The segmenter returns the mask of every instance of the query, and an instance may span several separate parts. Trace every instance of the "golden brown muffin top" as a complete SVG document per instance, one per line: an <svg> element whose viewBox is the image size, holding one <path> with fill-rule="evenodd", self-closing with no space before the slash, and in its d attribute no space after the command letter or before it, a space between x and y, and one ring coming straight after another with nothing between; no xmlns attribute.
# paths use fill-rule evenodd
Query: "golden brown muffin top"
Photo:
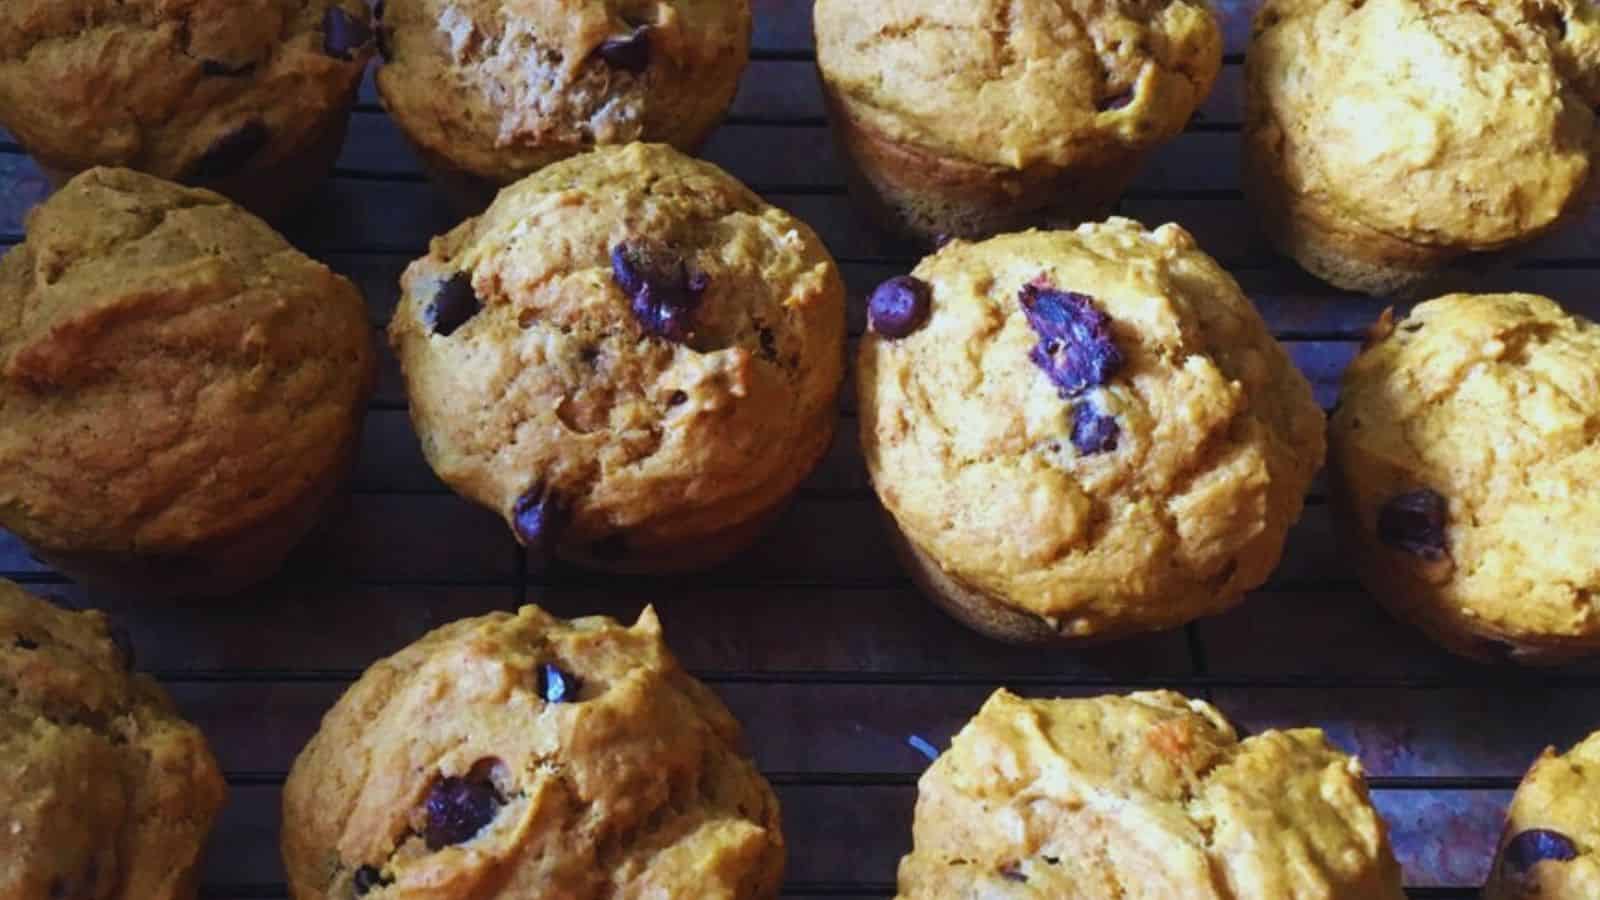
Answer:
<svg viewBox="0 0 1600 900"><path fill-rule="evenodd" d="M132 649L99 612L67 612L0 579L0 809L4 809L5 851L0 857L0 896L11 898L73 897L94 900L188 900L195 895L191 874L226 793L222 777L201 733L176 715L166 694L148 676L132 674Z"/></svg>
<svg viewBox="0 0 1600 900"><path fill-rule="evenodd" d="M361 0L6 0L0 4L0 123L44 163L70 172L98 165L126 166L172 179L219 177L269 165L294 154L341 113L360 80L373 47L369 13Z"/></svg>
<svg viewBox="0 0 1600 900"><path fill-rule="evenodd" d="M1414 243L1488 250L1534 235L1577 208L1596 187L1594 171L1600 156L1600 9L1581 0L1484 3L1462 0L1268 0L1257 17L1248 60L1249 113L1245 139L1256 143L1287 187L1329 219L1357 224Z"/></svg>
<svg viewBox="0 0 1600 900"><path fill-rule="evenodd" d="M1204 0L883 0L818 0L814 11L818 61L828 90L869 126L895 140L974 162L1018 169L1041 165L1064 166L1111 152L1136 152L1178 134L1209 92L1221 65L1222 39L1216 20Z"/></svg>
<svg viewBox="0 0 1600 900"><path fill-rule="evenodd" d="M551 166L503 191L488 212L435 240L428 255L409 266L390 334L406 374L411 411L431 465L453 489L503 514L525 543L536 540L519 522L519 512L547 497L571 521L560 537L564 547L595 543L625 529L641 549L719 530L777 502L804 476L831 434L843 366L844 288L831 257L809 226L768 205L721 170L658 144L601 149ZM630 289L620 278L631 271L640 279Z"/></svg>
<svg viewBox="0 0 1600 900"><path fill-rule="evenodd" d="M1370 802L1359 763L1330 746L1320 730L1271 731L1240 741L1218 709L1169 691L1069 700L1025 700L1002 690L995 693L920 780L914 827L914 849L899 865L899 897L906 900L970 897L1114 900L1125 897L1182 897L1194 900L1280 900L1291 896L1399 900L1405 896L1384 824Z"/></svg>
<svg viewBox="0 0 1600 900"><path fill-rule="evenodd" d="M241 530L270 516L302 495L307 483L326 473L356 434L373 377L371 334L361 296L350 282L296 251L265 224L210 191L184 188L128 170L94 169L80 175L28 216L26 241L0 259L0 523L37 547L79 551L128 551L159 556Z"/></svg>
<svg viewBox="0 0 1600 900"><path fill-rule="evenodd" d="M1548 747L1530 769L1513 798L1496 861L1484 890L1484 900L1586 900L1600 895L1600 732L1596 732L1561 756Z"/></svg>
<svg viewBox="0 0 1600 900"><path fill-rule="evenodd" d="M748 57L751 33L750 0L388 0L382 19L387 58L377 77L384 102L410 138L429 153L477 176L508 183L549 163L596 146L640 140L669 143L689 151L730 105Z"/></svg>
<svg viewBox="0 0 1600 900"><path fill-rule="evenodd" d="M1592 515L1600 500L1593 474L1600 462L1600 326L1566 312L1550 299L1533 295L1455 295L1419 304L1405 320L1380 322L1372 342L1346 370L1340 404L1330 423L1330 439L1342 489L1364 540L1414 586L1398 586L1468 614L1482 629L1537 644L1542 637L1600 641L1600 568L1600 526Z"/></svg>
<svg viewBox="0 0 1600 900"><path fill-rule="evenodd" d="M533 606L449 624L369 669L335 706L295 765L285 789L283 848L292 891L303 900L349 900L358 894L377 900L556 896L578 900L631 897L702 897L717 900L763 900L776 896L785 860L777 799L742 751L739 725L710 691L682 670L663 642L657 616L648 608L631 628L603 616L563 621Z"/></svg>
<svg viewBox="0 0 1600 900"><path fill-rule="evenodd" d="M1131 220L1114 219L1068 231L1030 231L973 243L954 241L920 263L911 276L926 284L931 309L925 324L902 339L886 338L877 327L862 339L858 371L862 446L876 489L905 535L958 581L1048 621L1066 635L1079 637L1169 626L1228 605L1269 575L1323 453L1323 417L1302 377L1235 282L1175 224L1148 231Z"/></svg>

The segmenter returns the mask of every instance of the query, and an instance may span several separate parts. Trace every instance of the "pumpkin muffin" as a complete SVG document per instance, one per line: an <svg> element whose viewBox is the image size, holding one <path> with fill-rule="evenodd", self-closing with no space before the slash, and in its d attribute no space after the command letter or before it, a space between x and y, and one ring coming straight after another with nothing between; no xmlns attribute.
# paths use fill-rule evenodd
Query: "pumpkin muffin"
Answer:
<svg viewBox="0 0 1600 900"><path fill-rule="evenodd" d="M853 190L891 229L931 242L942 236L980 237L1044 221L1076 223L1105 216L1152 150L1178 134L1209 93L1221 65L1222 41L1218 23L1204 0L1020 0L881 0L817 0L814 22L819 67L835 136L853 175Z"/></svg>
<svg viewBox="0 0 1600 900"><path fill-rule="evenodd" d="M1398 323L1387 313L1372 331L1370 342L1345 373L1341 402L1330 423L1332 498L1342 534L1365 584L1400 618L1413 622L1450 650L1476 659L1555 664L1600 650L1600 529L1593 513L1600 501L1593 474L1600 462L1600 326L1564 312L1555 302L1535 295L1458 295L1424 302Z"/></svg>
<svg viewBox="0 0 1600 900"><path fill-rule="evenodd" d="M482 210L499 188L556 161L602 145L639 141L667 143L690 153L713 131L733 99L749 53L752 23L750 0L389 0L383 5L380 27L385 58L376 80L385 105L434 177L470 212Z"/></svg>
<svg viewBox="0 0 1600 900"><path fill-rule="evenodd" d="M1561 756L1549 747L1532 766L1513 797L1499 851L1483 893L1484 900L1589 900L1600 895L1600 731Z"/></svg>
<svg viewBox="0 0 1600 900"><path fill-rule="evenodd" d="M913 828L914 850L899 864L899 900L943 900L956 897L1109 899L1182 897L1191 900L1310 900L1316 898L1403 900L1401 872L1357 761L1333 748L1319 729L1268 731L1241 741L1217 708L1167 691L1071 700L1025 700L1003 690L995 693L921 778Z"/></svg>
<svg viewBox="0 0 1600 900"><path fill-rule="evenodd" d="M1484 3L1446 0L1267 0L1257 16L1247 62L1248 108L1244 137L1244 184L1273 243L1315 276L1341 288L1377 295L1416 293L1453 260L1522 245L1583 212L1600 189L1600 124L1600 8L1583 0Z"/></svg>
<svg viewBox="0 0 1600 900"><path fill-rule="evenodd" d="M0 121L59 185L92 166L120 166L215 189L265 217L277 219L297 207L326 176L342 146L351 106L374 44L367 5L357 0L22 0L0 2Z"/></svg>
<svg viewBox="0 0 1600 900"><path fill-rule="evenodd" d="M843 375L844 287L832 258L807 225L767 204L719 169L659 144L604 148L551 166L503 191L488 212L434 241L429 254L407 268L390 336L404 372L412 416L429 463L451 488L502 515L522 543L541 553L615 571L667 571L703 567L731 555L755 538L826 452L837 415L836 394Z"/></svg>
<svg viewBox="0 0 1600 900"><path fill-rule="evenodd" d="M15 532L44 561L89 584L160 595L211 595L231 592L270 573L319 517L352 462L374 373L371 333L361 296L351 283L296 251L264 223L211 191L183 187L127 170L92 168L29 214L26 241L0 259L0 526Z"/></svg>
<svg viewBox="0 0 1600 900"><path fill-rule="evenodd" d="M171 701L150 677L133 673L132 644L98 612L67 612L0 579L0 807L5 810L5 852L0 855L0 896L17 900L82 897L103 900L192 900L196 894L196 874L206 839L224 802L225 783L201 733L174 712Z"/></svg>
<svg viewBox="0 0 1600 900"><path fill-rule="evenodd" d="M1236 283L1175 224L1148 231L1131 220L1116 219L1067 231L1017 233L975 243L953 240L906 275L880 285L869 301L870 329L861 342L858 370L861 440L867 466L913 576L930 595L962 621L997 638L1028 642L1089 642L1179 625L1233 606L1272 572L1323 453L1324 418L1307 384Z"/></svg>
<svg viewBox="0 0 1600 900"><path fill-rule="evenodd" d="M785 860L777 798L742 750L740 727L717 697L682 670L665 645L654 612L648 609L631 628L604 617L559 620L532 606L446 625L368 670L335 706L295 763L285 787L282 839L291 895L301 900L431 898L435 900L489 900L542 897L594 900L622 897L690 897L711 900L768 900L777 896Z"/></svg>

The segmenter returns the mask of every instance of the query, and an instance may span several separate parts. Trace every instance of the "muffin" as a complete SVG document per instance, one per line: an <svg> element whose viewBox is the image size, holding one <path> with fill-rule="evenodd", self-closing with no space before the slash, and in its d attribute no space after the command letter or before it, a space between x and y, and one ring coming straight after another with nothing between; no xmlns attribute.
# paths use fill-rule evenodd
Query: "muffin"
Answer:
<svg viewBox="0 0 1600 900"><path fill-rule="evenodd" d="M200 731L177 716L168 697L150 677L132 673L133 653L125 634L110 628L103 614L62 610L6 581L0 580L0 805L6 812L5 852L0 855L0 896L16 900L83 897L110 900L192 900L196 894L196 871L206 839L224 801L225 784Z"/></svg>
<svg viewBox="0 0 1600 900"><path fill-rule="evenodd" d="M1341 535L1365 584L1399 617L1414 623L1451 651L1473 658L1543 664L1563 662L1600 649L1600 523L1594 519L1600 496L1592 474L1600 463L1600 438L1591 424L1600 412L1600 328L1538 295L1454 295L1420 304L1401 322L1386 313L1344 375L1342 399L1330 423L1330 491Z"/></svg>
<svg viewBox="0 0 1600 900"><path fill-rule="evenodd" d="M1077 222L1104 217L1153 150L1179 133L1209 93L1221 65L1222 41L1218 23L1204 0L1069 0L884 0L817 0L814 19L818 66L840 153L852 170L852 191L890 229L927 242L947 236L980 237L1042 221Z"/></svg>
<svg viewBox="0 0 1600 900"><path fill-rule="evenodd" d="M1418 293L1452 260L1509 248L1537 237L1584 210L1600 189L1600 125L1600 9L1582 0L1534 0L1522 3L1440 3L1424 0L1266 0L1256 18L1247 63L1248 107L1244 138L1244 184L1272 242L1312 274L1340 288L1377 295Z"/></svg>
<svg viewBox="0 0 1600 900"><path fill-rule="evenodd" d="M752 23L750 0L608 0L580 3L563 0L387 0L379 24L385 58L376 78L383 102L432 175L470 212L480 211L500 188L549 164L602 145L642 141L667 143L690 153L707 138L731 104L749 54Z"/></svg>
<svg viewBox="0 0 1600 900"><path fill-rule="evenodd" d="M1089 642L1175 626L1230 607L1271 573L1323 452L1323 417L1310 389L1235 282L1176 224L1149 231L1131 220L1116 219L1067 231L1030 231L973 243L956 240L873 292L858 364L861 442L867 466L911 574L932 597L965 623L997 638L1021 642Z"/></svg>
<svg viewBox="0 0 1600 900"><path fill-rule="evenodd" d="M1600 731L1561 757L1548 748L1533 765L1512 800L1498 854L1483 893L1484 900L1590 900L1600 896Z"/></svg>
<svg viewBox="0 0 1600 900"><path fill-rule="evenodd" d="M1216 708L1169 691L1069 700L1024 700L1003 690L996 692L920 779L913 829L914 848L898 867L900 900L941 900L956 897L1031 897L1082 900L1182 897L1194 900L1404 899L1400 871L1356 760L1332 748L1320 730L1269 731L1242 741Z"/></svg>
<svg viewBox="0 0 1600 900"><path fill-rule="evenodd" d="M284 789L283 850L291 895L302 900L426 897L436 900L553 897L588 900L616 897L697 897L718 900L766 900L777 896L785 859L777 799L742 750L739 725L711 691L683 671L664 644L656 615L648 608L631 628L603 616L563 621L531 606L446 625L368 670L324 719L320 730L297 759Z"/></svg>
<svg viewBox="0 0 1600 900"><path fill-rule="evenodd" d="M0 526L15 532L44 561L87 584L169 596L225 594L269 574L320 516L353 459L374 369L371 331L360 294L347 280L300 254L264 223L210 191L183 187L125 169L92 169L77 177L27 217L27 240L0 259Z"/></svg>
<svg viewBox="0 0 1600 900"><path fill-rule="evenodd" d="M404 373L411 411L428 462L452 489L504 516L517 538L545 558L558 556L603 569L651 572L698 568L720 561L752 541L822 457L831 440L843 367L844 289L833 259L806 224L768 205L719 169L658 144L604 148L551 166L502 192L490 210L433 242L429 254L409 266L389 334Z"/></svg>
<svg viewBox="0 0 1600 900"><path fill-rule="evenodd" d="M342 146L350 110L374 43L366 2L359 0L140 0L7 0L0 4L0 125L10 130L58 185L94 165L126 167L220 191L264 217L278 218L298 207L327 175Z"/></svg>

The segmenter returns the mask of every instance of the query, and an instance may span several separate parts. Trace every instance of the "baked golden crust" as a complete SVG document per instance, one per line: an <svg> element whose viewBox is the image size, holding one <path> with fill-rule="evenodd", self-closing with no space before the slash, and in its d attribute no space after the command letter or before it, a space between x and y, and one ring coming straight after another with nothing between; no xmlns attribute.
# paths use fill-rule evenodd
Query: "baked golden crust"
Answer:
<svg viewBox="0 0 1600 900"><path fill-rule="evenodd" d="M1586 900L1600 895L1600 731L1562 755L1550 747L1535 761L1512 799L1497 857L1483 892L1483 900Z"/></svg>

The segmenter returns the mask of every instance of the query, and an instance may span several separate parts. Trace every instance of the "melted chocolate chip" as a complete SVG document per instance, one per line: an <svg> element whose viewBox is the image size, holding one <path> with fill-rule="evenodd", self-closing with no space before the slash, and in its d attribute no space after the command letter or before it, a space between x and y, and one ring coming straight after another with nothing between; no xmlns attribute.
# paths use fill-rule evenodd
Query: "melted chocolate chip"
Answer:
<svg viewBox="0 0 1600 900"><path fill-rule="evenodd" d="M13 646L19 649L27 651L37 650L39 646L37 642L26 636L18 634L14 638Z"/></svg>
<svg viewBox="0 0 1600 900"><path fill-rule="evenodd" d="M1006 880L1025 884L1028 880L1027 876L1021 870L1019 864L1013 863L1001 867L998 871L999 875Z"/></svg>
<svg viewBox="0 0 1600 900"><path fill-rule="evenodd" d="M422 313L423 322L433 333L447 337L451 335L481 310L481 304L474 290L470 273L463 271L455 274L440 283L432 299Z"/></svg>
<svg viewBox="0 0 1600 900"><path fill-rule="evenodd" d="M911 275L892 277L875 288L868 301L869 323L873 330L890 340L903 338L921 328L928 318L931 310L931 287L925 282Z"/></svg>
<svg viewBox="0 0 1600 900"><path fill-rule="evenodd" d="M386 878L378 868L370 865L364 865L356 869L353 876L353 884L357 895L364 895L375 888L393 884L393 878Z"/></svg>
<svg viewBox="0 0 1600 900"><path fill-rule="evenodd" d="M553 664L546 663L540 665L538 671L538 692L546 702L554 704L575 702L581 686L581 680Z"/></svg>
<svg viewBox="0 0 1600 900"><path fill-rule="evenodd" d="M1074 396L1087 388L1103 385L1121 369L1125 361L1111 334L1109 317L1097 307L1093 298L1087 295L1050 288L1037 281L1021 288L1019 299L1029 323L1040 339L1030 353L1030 358L1054 383L1063 397Z"/></svg>
<svg viewBox="0 0 1600 900"><path fill-rule="evenodd" d="M352 16L338 5L329 7L323 18L323 49L325 54L333 58L349 61L355 59L355 52L364 47L373 40L373 31L366 23Z"/></svg>
<svg viewBox="0 0 1600 900"><path fill-rule="evenodd" d="M611 258L614 282L630 297L632 314L647 334L678 343L686 343L693 334L695 314L710 280L704 273L692 271L680 256L661 246L641 241L619 243L612 249Z"/></svg>
<svg viewBox="0 0 1600 900"><path fill-rule="evenodd" d="M224 61L209 59L204 59L201 63L202 72L205 76L234 78L246 76L255 70L256 64L253 60L237 64L231 64Z"/></svg>
<svg viewBox="0 0 1600 900"><path fill-rule="evenodd" d="M1120 429L1115 417L1104 415L1089 402L1079 402L1073 409L1072 443L1082 455L1092 455L1117 449Z"/></svg>
<svg viewBox="0 0 1600 900"><path fill-rule="evenodd" d="M1405 551L1425 560L1436 561L1444 557L1447 547L1446 529L1448 514L1448 502L1440 495L1429 488L1394 496L1380 508L1377 520L1377 537L1386 546Z"/></svg>
<svg viewBox="0 0 1600 900"><path fill-rule="evenodd" d="M636 74L643 73L648 67L651 56L651 50L648 27L640 27L625 37L608 39L601 43L594 53L612 68Z"/></svg>
<svg viewBox="0 0 1600 900"><path fill-rule="evenodd" d="M494 818L503 802L488 779L448 777L437 782L430 791L425 803L427 819L424 837L428 849L432 851L463 843L473 838Z"/></svg>
<svg viewBox="0 0 1600 900"><path fill-rule="evenodd" d="M1577 849L1572 840L1565 835L1548 829L1529 829L1518 834L1508 842L1503 852L1503 858L1507 866L1518 873L1526 872L1540 862L1549 861L1565 862L1577 857Z"/></svg>
<svg viewBox="0 0 1600 900"><path fill-rule="evenodd" d="M235 174L243 170L254 156L269 144L271 136L265 124L259 120L251 119L214 141L204 154L189 167L189 177L204 178L222 177Z"/></svg>
<svg viewBox="0 0 1600 900"><path fill-rule="evenodd" d="M534 485L518 500L513 509L513 529L520 541L530 549L545 557L552 555L560 534L566 523L568 511L560 497L541 482Z"/></svg>

